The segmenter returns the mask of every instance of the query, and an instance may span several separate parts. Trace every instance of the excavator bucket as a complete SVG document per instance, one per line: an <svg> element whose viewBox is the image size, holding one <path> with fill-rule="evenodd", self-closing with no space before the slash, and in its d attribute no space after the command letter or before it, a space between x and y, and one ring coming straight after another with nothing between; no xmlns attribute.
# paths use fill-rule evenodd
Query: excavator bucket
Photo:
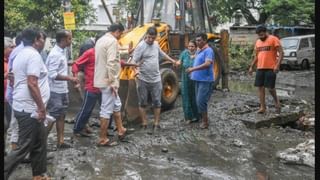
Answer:
<svg viewBox="0 0 320 180"><path fill-rule="evenodd" d="M138 97L136 86L136 72L134 68L132 67L123 67L120 74L120 87L118 92L121 100L122 106L121 113L122 111L122 116L124 121L138 121L140 120L139 116L139 112Z"/></svg>
<svg viewBox="0 0 320 180"><path fill-rule="evenodd" d="M132 67L125 67L121 69L120 78L120 87L118 92L121 100L122 106L121 113L122 111L122 116L124 121L138 121L140 120L139 115L138 97L136 87L135 72L136 72L134 68ZM69 109L75 110L79 110L83 101L84 91L84 74L79 72L78 76L81 86L76 88L73 83L69 82L68 81L69 89L69 96L70 104ZM100 108L99 105L97 103L96 108L99 112Z"/></svg>

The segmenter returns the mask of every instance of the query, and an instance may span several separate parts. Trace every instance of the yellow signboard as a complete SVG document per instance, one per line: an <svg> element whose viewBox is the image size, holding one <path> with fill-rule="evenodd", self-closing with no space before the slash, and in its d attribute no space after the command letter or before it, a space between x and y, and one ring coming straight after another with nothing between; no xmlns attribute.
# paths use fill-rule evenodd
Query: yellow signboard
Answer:
<svg viewBox="0 0 320 180"><path fill-rule="evenodd" d="M75 30L75 20L74 13L72 12L66 12L63 14L64 20L64 26L66 30Z"/></svg>

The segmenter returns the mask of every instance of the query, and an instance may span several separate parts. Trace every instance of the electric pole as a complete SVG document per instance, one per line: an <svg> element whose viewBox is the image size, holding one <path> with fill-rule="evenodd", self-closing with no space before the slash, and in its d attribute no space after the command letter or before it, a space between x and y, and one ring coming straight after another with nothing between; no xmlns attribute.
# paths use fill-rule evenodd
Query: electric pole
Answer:
<svg viewBox="0 0 320 180"><path fill-rule="evenodd" d="M64 9L64 12L71 12L72 5L71 4L71 0L63 0L63 5L62 5ZM67 57L68 61L71 60L72 60L72 45L71 43L70 47L67 47L66 52ZM72 32L70 29L71 33L72 33Z"/></svg>

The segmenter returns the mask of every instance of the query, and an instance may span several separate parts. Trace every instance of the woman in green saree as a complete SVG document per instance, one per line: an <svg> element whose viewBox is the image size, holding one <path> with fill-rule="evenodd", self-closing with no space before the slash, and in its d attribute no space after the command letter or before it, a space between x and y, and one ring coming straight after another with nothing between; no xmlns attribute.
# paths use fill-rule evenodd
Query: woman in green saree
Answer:
<svg viewBox="0 0 320 180"><path fill-rule="evenodd" d="M193 66L193 61L195 57L196 48L196 42L192 40L188 42L188 49L184 50L180 55L179 61L176 62L176 65L181 67L181 86L182 102L184 114L184 118L187 123L189 124L193 122L199 121L199 115L197 111L196 101L195 96L195 88L194 83L190 78L190 77L188 73L186 73L186 69Z"/></svg>

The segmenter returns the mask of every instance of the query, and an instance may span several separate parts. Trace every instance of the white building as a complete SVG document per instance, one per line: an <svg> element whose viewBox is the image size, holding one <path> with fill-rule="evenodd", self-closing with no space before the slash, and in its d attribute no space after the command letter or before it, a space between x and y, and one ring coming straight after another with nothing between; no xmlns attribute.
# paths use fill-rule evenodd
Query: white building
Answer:
<svg viewBox="0 0 320 180"><path fill-rule="evenodd" d="M219 24L216 28L216 32L220 32L223 29L227 29L228 31L230 27L235 25L237 24L236 19L237 14L240 15L239 21L237 26L244 26L248 24L246 20L242 14L240 10L238 10L238 11L234 13L232 19L231 17L230 21L223 24ZM259 19L259 13L256 11L252 9L250 9L251 12L255 19Z"/></svg>
<svg viewBox="0 0 320 180"><path fill-rule="evenodd" d="M96 10L95 14L97 19L95 23L84 26L82 28L86 30L99 31L106 31L109 25L111 25L111 23L109 19L102 3L101 0L90 0L90 2L89 3L93 5L93 6ZM118 0L104 0L105 3L107 7L113 21L114 22L116 21L116 17L114 14L114 9L118 8L117 7Z"/></svg>

